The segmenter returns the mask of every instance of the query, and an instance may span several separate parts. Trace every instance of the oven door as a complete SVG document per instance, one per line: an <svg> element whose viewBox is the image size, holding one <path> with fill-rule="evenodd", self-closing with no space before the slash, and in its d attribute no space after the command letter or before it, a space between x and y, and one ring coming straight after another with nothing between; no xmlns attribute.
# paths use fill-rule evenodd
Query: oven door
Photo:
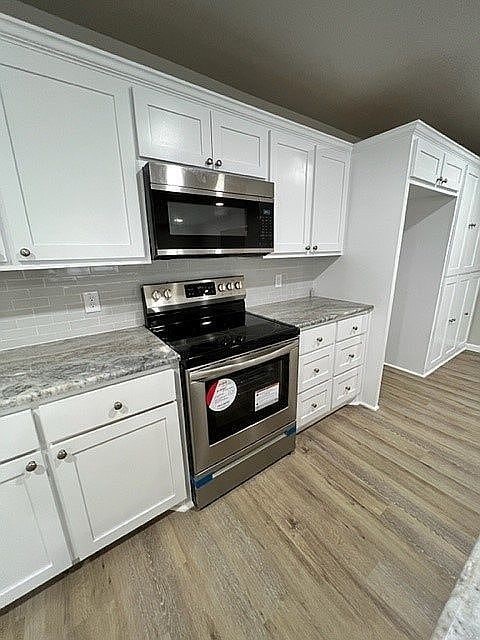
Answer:
<svg viewBox="0 0 480 640"><path fill-rule="evenodd" d="M298 339L270 347L219 362L187 371L186 381L194 473L198 474L226 458L235 454L260 439L295 421L296 412L298 355Z"/></svg>
<svg viewBox="0 0 480 640"><path fill-rule="evenodd" d="M273 251L273 203L256 200L231 197L224 197L220 195L164 191L151 188L147 190L147 206L149 221L152 259L182 255L264 254Z"/></svg>

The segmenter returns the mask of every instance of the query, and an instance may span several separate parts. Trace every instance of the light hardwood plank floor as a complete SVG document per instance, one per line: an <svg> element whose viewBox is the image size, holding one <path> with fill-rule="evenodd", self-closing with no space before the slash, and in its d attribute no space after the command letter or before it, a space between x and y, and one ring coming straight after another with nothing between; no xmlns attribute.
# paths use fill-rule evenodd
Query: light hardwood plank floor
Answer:
<svg viewBox="0 0 480 640"><path fill-rule="evenodd" d="M465 352L425 380L387 369L383 380L380 410L376 413L357 407L346 407L299 435L296 452L202 511L169 514L88 561L10 609L0 619L1 640L101 639L234 640L383 640L428 639L480 530L480 354Z"/></svg>

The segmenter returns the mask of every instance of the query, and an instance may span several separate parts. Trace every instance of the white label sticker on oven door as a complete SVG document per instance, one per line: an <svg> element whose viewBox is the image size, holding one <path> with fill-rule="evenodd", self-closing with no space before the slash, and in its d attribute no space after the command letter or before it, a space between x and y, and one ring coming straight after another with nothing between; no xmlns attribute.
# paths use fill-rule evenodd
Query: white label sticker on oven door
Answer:
<svg viewBox="0 0 480 640"><path fill-rule="evenodd" d="M279 382L269 386L255 392L255 411L258 411L272 404L276 403L279 399Z"/></svg>
<svg viewBox="0 0 480 640"><path fill-rule="evenodd" d="M234 380L228 378L224 378L216 381L209 386L206 396L206 402L208 407L213 411L219 412L228 408L234 401L237 395L237 386Z"/></svg>

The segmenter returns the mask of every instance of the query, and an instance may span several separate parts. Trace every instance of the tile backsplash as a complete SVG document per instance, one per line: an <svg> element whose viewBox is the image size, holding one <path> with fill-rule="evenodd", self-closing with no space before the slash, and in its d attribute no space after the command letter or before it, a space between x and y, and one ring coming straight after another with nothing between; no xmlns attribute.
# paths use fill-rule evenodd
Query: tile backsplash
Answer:
<svg viewBox="0 0 480 640"><path fill-rule="evenodd" d="M144 321L140 290L142 284L217 276L245 274L248 306L258 304L308 296L316 278L329 264L328 259L283 259L267 260L260 258L237 257L229 258L160 261L147 265L135 265L39 270L0 273L0 350L72 337L142 325ZM102 308L100 312L85 314L82 292L98 291ZM275 274L282 274L283 286L278 288L274 287Z"/></svg>

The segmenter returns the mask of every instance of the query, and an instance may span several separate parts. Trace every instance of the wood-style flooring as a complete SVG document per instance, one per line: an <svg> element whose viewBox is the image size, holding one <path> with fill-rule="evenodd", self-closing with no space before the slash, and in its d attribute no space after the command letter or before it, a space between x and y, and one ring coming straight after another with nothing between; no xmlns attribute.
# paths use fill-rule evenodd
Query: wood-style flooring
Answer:
<svg viewBox="0 0 480 640"><path fill-rule="evenodd" d="M480 530L480 355L466 352L424 380L392 370L385 371L379 412L348 406L299 435L296 452L202 511L169 514L102 553L9 610L0 619L1 640L109 639L228 640L417 640L428 639Z"/></svg>

